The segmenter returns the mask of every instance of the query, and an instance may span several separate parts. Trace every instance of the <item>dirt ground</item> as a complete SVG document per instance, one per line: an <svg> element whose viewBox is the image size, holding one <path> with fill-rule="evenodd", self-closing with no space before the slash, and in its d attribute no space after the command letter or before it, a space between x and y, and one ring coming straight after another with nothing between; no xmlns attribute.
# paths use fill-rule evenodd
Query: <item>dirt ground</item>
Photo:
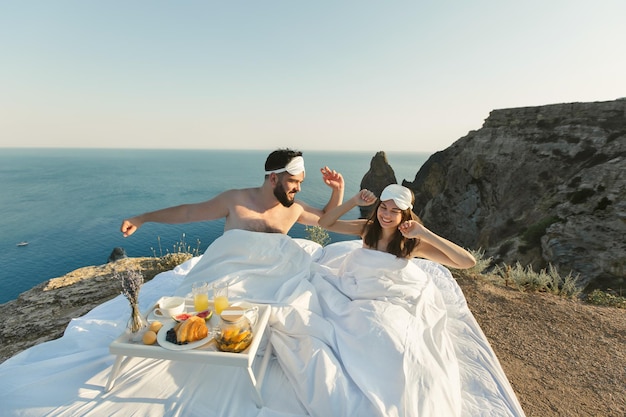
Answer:
<svg viewBox="0 0 626 417"><path fill-rule="evenodd" d="M550 294L532 293L522 293L516 290L492 285L469 278L458 278L458 282L462 288L470 309L490 342L525 412L528 417L626 417L626 309L621 309L588 305L579 301L567 300Z"/></svg>

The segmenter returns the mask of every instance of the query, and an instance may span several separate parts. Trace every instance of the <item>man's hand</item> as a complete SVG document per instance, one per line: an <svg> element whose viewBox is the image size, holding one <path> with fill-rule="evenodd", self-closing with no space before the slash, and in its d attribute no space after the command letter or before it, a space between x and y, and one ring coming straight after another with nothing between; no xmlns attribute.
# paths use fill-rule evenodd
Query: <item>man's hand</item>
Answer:
<svg viewBox="0 0 626 417"><path fill-rule="evenodd" d="M125 219L122 224L120 229L123 234L124 237L127 237L133 234L141 225L141 224L133 219Z"/></svg>
<svg viewBox="0 0 626 417"><path fill-rule="evenodd" d="M327 185L335 190L343 190L345 185L344 180L341 174L334 170L332 170L326 166L320 170L323 176L323 180Z"/></svg>

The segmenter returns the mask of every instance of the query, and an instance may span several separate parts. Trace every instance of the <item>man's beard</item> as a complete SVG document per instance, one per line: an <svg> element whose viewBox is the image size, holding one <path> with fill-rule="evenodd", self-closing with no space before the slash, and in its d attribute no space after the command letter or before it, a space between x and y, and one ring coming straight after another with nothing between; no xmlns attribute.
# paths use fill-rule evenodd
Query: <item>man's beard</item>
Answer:
<svg viewBox="0 0 626 417"><path fill-rule="evenodd" d="M283 186L282 183L278 183L273 190L274 195L277 199L284 207L288 207L292 206L295 201L295 199L291 200L288 198L288 195Z"/></svg>

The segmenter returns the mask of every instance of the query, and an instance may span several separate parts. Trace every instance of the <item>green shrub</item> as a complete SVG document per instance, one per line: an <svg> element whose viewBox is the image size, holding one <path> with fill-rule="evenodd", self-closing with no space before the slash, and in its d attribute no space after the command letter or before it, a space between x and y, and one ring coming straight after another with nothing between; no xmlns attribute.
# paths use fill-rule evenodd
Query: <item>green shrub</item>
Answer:
<svg viewBox="0 0 626 417"><path fill-rule="evenodd" d="M626 308L626 297L616 295L597 289L587 295L585 299L589 304L604 306L622 308Z"/></svg>
<svg viewBox="0 0 626 417"><path fill-rule="evenodd" d="M524 267L518 262L513 266L506 265L496 267L496 273L504 282L506 286L511 285L523 292L547 292L567 298L577 298L582 292L579 275L573 277L571 273L562 278L556 268L550 264L548 269L543 269L539 271L534 271L531 266Z"/></svg>
<svg viewBox="0 0 626 417"><path fill-rule="evenodd" d="M172 270L177 266L185 262L193 257L193 255L189 253L184 253L180 252L178 253L169 253L161 257L156 259L156 265L159 271L163 272L164 271Z"/></svg>
<svg viewBox="0 0 626 417"><path fill-rule="evenodd" d="M552 279L552 283L554 290L554 292L562 297L571 298L576 298L580 296L582 292L582 288L580 280L580 275L573 276L571 272L564 277L561 277L556 268L550 263L548 273ZM557 288L559 292L556 292Z"/></svg>
<svg viewBox="0 0 626 417"><path fill-rule="evenodd" d="M454 277L475 278L479 277L485 270L491 266L492 262L492 257L485 258L484 250L480 249L476 251L469 249L467 250L475 257L476 263L473 267L466 269L458 269L450 268L451 271Z"/></svg>
<svg viewBox="0 0 626 417"><path fill-rule="evenodd" d="M199 256L200 252L200 247L201 241L198 239L196 243L196 247L192 248L185 240L185 233L183 233L180 241L174 243L172 252L170 253L177 254L190 254L193 256ZM151 247L152 252L154 257L163 257L171 252L167 248L164 255L161 245L161 240L160 236L157 237L159 253L157 256L156 250Z"/></svg>
<svg viewBox="0 0 626 417"><path fill-rule="evenodd" d="M198 238L197 243L195 248L193 248L185 242L185 233L183 233L180 241L177 242L173 245L172 252L166 249L165 254L163 254L160 237L157 238L159 249L159 256L157 256L155 249L151 248L153 255L156 259L156 267L161 271L167 271L172 269L190 259L200 254L200 241Z"/></svg>
<svg viewBox="0 0 626 417"><path fill-rule="evenodd" d="M330 236L326 230L319 226L305 226L305 232L308 239L321 245L322 246L326 246L331 240Z"/></svg>

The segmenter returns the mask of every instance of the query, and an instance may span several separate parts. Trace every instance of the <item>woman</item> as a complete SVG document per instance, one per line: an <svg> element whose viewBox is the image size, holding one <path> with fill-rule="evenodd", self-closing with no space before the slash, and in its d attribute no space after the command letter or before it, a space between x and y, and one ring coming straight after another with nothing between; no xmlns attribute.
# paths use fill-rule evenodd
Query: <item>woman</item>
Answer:
<svg viewBox="0 0 626 417"><path fill-rule="evenodd" d="M407 188L393 183L385 188L375 209L369 219L339 220L341 216L358 205L373 205L377 197L369 190L362 190L343 204L328 211L320 217L318 225L334 232L357 235L363 240L362 247L346 252L345 256L334 254L331 244L325 252L329 273L326 280L346 298L329 297L322 291L319 295L324 305L332 306L323 315L333 318L333 325L343 367L360 390L383 411L378 415L411 416L461 416L462 398L460 370L454 344L448 326L448 307L436 282L454 281L442 265L454 268L468 268L476 264L473 256L465 250L425 228L412 211L414 201L412 192ZM415 257L425 258L430 261L411 261ZM371 374L363 376L364 367ZM371 375L378 375L373 382Z"/></svg>
<svg viewBox="0 0 626 417"><path fill-rule="evenodd" d="M391 184L385 188L381 194L378 204L369 219L339 220L339 218L356 206L368 206L376 202L376 197L371 191L364 189L343 204L328 211L319 218L319 226L334 232L360 236L363 241L363 247L390 253L401 258L421 257L457 269L465 269L474 266L476 262L474 258L468 251L430 231L412 211L414 200L412 190L397 184Z"/></svg>

